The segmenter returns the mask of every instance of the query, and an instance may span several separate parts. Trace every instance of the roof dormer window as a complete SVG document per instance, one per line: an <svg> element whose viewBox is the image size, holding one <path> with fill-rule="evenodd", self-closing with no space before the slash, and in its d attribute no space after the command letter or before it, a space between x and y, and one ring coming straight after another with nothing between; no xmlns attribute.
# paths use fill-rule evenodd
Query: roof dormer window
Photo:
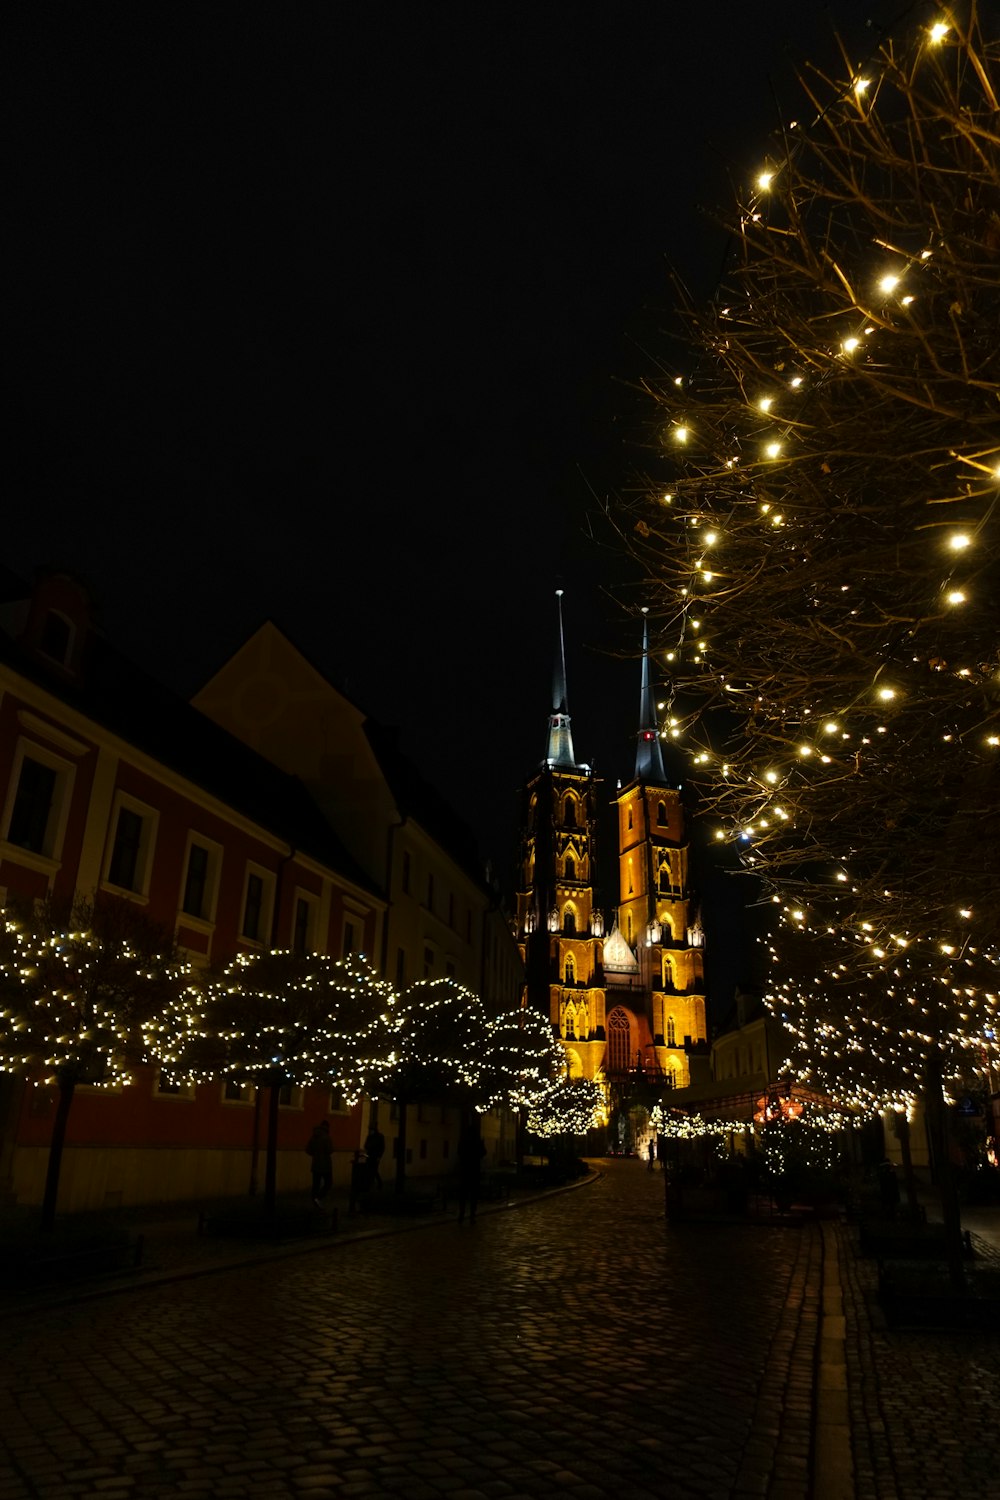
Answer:
<svg viewBox="0 0 1000 1500"><path fill-rule="evenodd" d="M63 613L50 609L46 613L43 620L39 637L39 650L51 660L64 667L69 665L73 634L73 626Z"/></svg>

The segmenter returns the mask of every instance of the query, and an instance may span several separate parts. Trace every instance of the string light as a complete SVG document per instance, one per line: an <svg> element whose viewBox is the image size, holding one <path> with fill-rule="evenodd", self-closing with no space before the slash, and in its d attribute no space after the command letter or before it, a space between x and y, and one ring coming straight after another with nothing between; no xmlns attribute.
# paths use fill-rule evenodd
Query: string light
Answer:
<svg viewBox="0 0 1000 1500"><path fill-rule="evenodd" d="M1000 643L990 601L1000 593L997 410L1000 389L993 363L998 155L974 144L992 131L1000 82L1000 40L982 35L972 6L959 28L942 20L888 46L821 103L822 136L803 128L782 155L782 187L762 217L753 202L737 205L733 218L739 261L720 301L725 314L694 310L689 319L698 371L682 421L697 427L698 445L665 458L678 528L633 545L658 595L673 605L669 660L677 699L697 706L671 733L680 751L699 727L689 764L718 838L733 840L786 909L771 995L776 1012L801 1035L801 1065L842 1089L852 1108L912 1099L932 1053L957 1077L996 1047L1000 902L992 771L1000 737ZM691 579L705 577L697 536L725 534L724 588L711 592L710 650L691 651ZM770 439L759 428L775 397L753 394L772 370L799 392L795 422ZM703 758L717 711L728 759ZM955 53L955 68L927 62L927 39ZM770 758L787 765L776 808L777 773L760 772ZM787 461L729 467L733 453ZM682 420L666 389L657 395L668 421ZM969 966L970 984L951 985L947 970ZM770 166L756 180L760 192L773 185ZM892 205L892 243L881 207Z"/></svg>

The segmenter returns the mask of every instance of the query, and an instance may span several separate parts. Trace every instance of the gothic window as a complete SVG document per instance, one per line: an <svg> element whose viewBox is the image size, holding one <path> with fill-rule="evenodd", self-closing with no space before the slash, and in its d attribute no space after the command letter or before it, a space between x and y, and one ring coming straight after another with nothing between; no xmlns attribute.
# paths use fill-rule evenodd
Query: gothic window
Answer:
<svg viewBox="0 0 1000 1500"><path fill-rule="evenodd" d="M630 806L628 810L627 827L630 831L633 827L633 811Z"/></svg>
<svg viewBox="0 0 1000 1500"><path fill-rule="evenodd" d="M676 1032L675 1019L672 1015L667 1018L666 1039L666 1044L672 1047L676 1045Z"/></svg>
<svg viewBox="0 0 1000 1500"><path fill-rule="evenodd" d="M565 1014L564 1034L565 1039L576 1039L575 1014L572 1007L568 1007Z"/></svg>
<svg viewBox="0 0 1000 1500"><path fill-rule="evenodd" d="M572 856L566 856L564 864L564 875L567 880L574 880L576 877L576 870L575 861Z"/></svg>
<svg viewBox="0 0 1000 1500"><path fill-rule="evenodd" d="M666 864L660 867L659 876L659 890L661 894L665 894L669 891L670 885L670 877L669 868Z"/></svg>
<svg viewBox="0 0 1000 1500"><path fill-rule="evenodd" d="M564 805L564 821L566 825L575 825L577 822L577 811L575 799L571 796L567 796Z"/></svg>
<svg viewBox="0 0 1000 1500"><path fill-rule="evenodd" d="M658 826L666 826L668 822L667 810L664 801L659 801L657 807L657 822Z"/></svg>
<svg viewBox="0 0 1000 1500"><path fill-rule="evenodd" d="M575 983L576 975L575 961L572 955L568 955L565 961L564 972L564 984L571 985Z"/></svg>
<svg viewBox="0 0 1000 1500"><path fill-rule="evenodd" d="M572 934L576 932L576 921L575 914L572 908L566 907L563 918L563 929L565 933Z"/></svg>
<svg viewBox="0 0 1000 1500"><path fill-rule="evenodd" d="M628 1017L621 1007L616 1007L609 1015L607 1021L607 1053L606 1072L610 1075L619 1075L628 1072L631 1061L630 1029Z"/></svg>

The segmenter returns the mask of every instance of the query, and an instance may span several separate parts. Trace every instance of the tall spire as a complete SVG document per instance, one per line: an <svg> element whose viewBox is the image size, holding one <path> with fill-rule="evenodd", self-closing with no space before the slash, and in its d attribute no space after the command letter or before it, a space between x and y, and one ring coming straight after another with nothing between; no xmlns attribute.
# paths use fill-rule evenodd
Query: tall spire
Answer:
<svg viewBox="0 0 1000 1500"><path fill-rule="evenodd" d="M635 768L636 780L655 783L665 781L656 710L650 679L647 611L644 607L642 672L641 683L640 720Z"/></svg>
<svg viewBox="0 0 1000 1500"><path fill-rule="evenodd" d="M547 750L545 763L551 767L576 768L570 722L567 707L566 676L561 600L564 590L558 589L556 593L557 602L557 632L553 679L553 708L549 720Z"/></svg>

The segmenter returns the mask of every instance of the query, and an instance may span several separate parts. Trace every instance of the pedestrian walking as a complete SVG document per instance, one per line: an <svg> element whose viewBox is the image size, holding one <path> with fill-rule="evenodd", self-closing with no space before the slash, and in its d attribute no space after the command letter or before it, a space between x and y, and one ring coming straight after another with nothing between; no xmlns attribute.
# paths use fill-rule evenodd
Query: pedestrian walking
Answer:
<svg viewBox="0 0 1000 1500"><path fill-rule="evenodd" d="M459 1223L463 1222L468 1206L470 1223L475 1223L478 1204L482 1161L487 1151L481 1137L480 1121L477 1114L473 1114L462 1127L457 1149L458 1175Z"/></svg>
<svg viewBox="0 0 1000 1500"><path fill-rule="evenodd" d="M648 1166L647 1170L652 1173L655 1168L655 1162L656 1148L654 1139L650 1137L647 1148Z"/></svg>
<svg viewBox="0 0 1000 1500"><path fill-rule="evenodd" d="M364 1144L364 1149L370 1172L371 1180L379 1189L383 1188L380 1172L380 1163L385 1151L385 1137L375 1124L369 1131Z"/></svg>
<svg viewBox="0 0 1000 1500"><path fill-rule="evenodd" d="M333 1147L328 1120L323 1120L314 1129L305 1148L311 1158L312 1170L312 1194L314 1203L318 1206L329 1194L332 1189L333 1172L332 1163Z"/></svg>

